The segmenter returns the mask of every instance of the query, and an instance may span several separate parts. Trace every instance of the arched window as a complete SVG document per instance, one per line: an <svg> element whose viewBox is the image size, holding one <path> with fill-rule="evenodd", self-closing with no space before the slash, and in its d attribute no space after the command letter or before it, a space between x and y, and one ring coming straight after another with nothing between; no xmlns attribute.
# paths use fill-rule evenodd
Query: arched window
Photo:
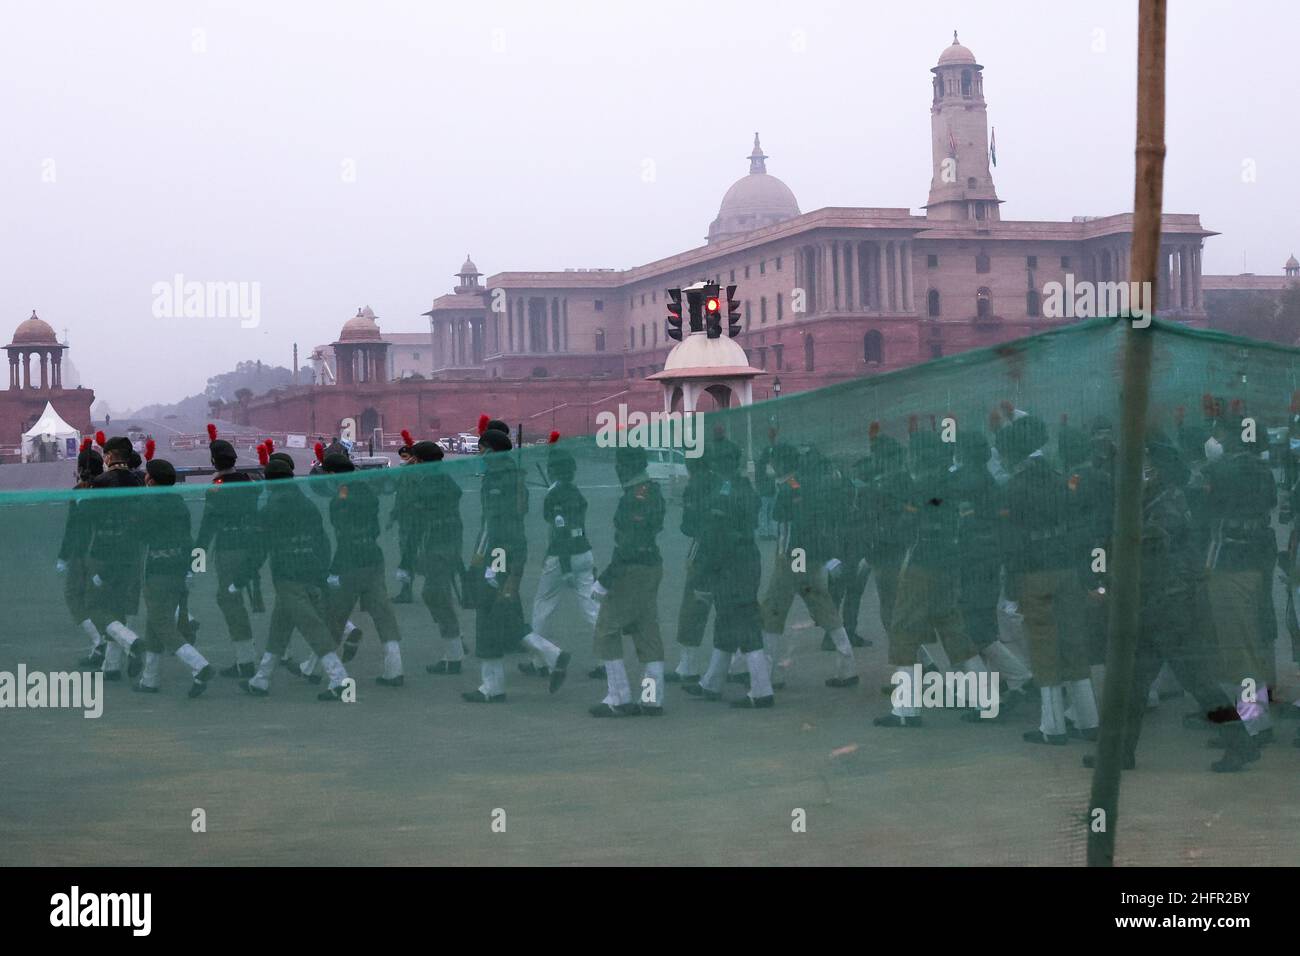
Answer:
<svg viewBox="0 0 1300 956"><path fill-rule="evenodd" d="M929 317L939 317L941 314L940 292L935 289L929 289L927 296L927 309Z"/></svg>
<svg viewBox="0 0 1300 956"><path fill-rule="evenodd" d="M595 332L595 351L600 352L605 352L605 329L597 329Z"/></svg>
<svg viewBox="0 0 1300 956"><path fill-rule="evenodd" d="M866 333L863 340L864 360L867 365L878 365L883 364L883 337L881 332L877 330L871 330Z"/></svg>
<svg viewBox="0 0 1300 956"><path fill-rule="evenodd" d="M977 317L980 319L987 319L991 317L991 291L986 287L980 287L977 291Z"/></svg>
<svg viewBox="0 0 1300 956"><path fill-rule="evenodd" d="M804 347L804 357L805 371L811 372L815 370L814 341L813 335L809 334L805 336Z"/></svg>

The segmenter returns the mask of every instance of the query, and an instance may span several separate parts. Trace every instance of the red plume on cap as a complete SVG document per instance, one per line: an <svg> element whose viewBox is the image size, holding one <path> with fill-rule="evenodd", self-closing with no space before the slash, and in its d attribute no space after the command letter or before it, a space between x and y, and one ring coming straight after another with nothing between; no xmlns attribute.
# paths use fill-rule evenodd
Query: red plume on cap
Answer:
<svg viewBox="0 0 1300 956"><path fill-rule="evenodd" d="M415 442L409 430L403 429L401 432L401 437L404 444L407 447L413 446Z"/></svg>
<svg viewBox="0 0 1300 956"><path fill-rule="evenodd" d="M257 445L257 452L259 464L265 467L269 462L270 452L265 444Z"/></svg>
<svg viewBox="0 0 1300 956"><path fill-rule="evenodd" d="M84 452L88 450L91 446L92 442L92 438L88 436L83 437L80 448L80 452Z"/></svg>
<svg viewBox="0 0 1300 956"><path fill-rule="evenodd" d="M870 440L874 441L878 436L880 434L881 428L879 421L872 421L869 426L868 432L868 436Z"/></svg>
<svg viewBox="0 0 1300 956"><path fill-rule="evenodd" d="M208 436L210 442L214 442L217 440L218 434L216 425L212 423L208 423L206 427Z"/></svg>
<svg viewBox="0 0 1300 956"><path fill-rule="evenodd" d="M105 433L101 430L95 432L95 443L102 448L104 446L106 439Z"/></svg>
<svg viewBox="0 0 1300 956"><path fill-rule="evenodd" d="M1215 400L1211 394L1207 392L1202 394L1202 407L1204 415L1208 418L1212 418L1216 416Z"/></svg>
<svg viewBox="0 0 1300 956"><path fill-rule="evenodd" d="M988 424L989 424L989 431L995 431L1002 425L1002 418L997 409L995 409L990 411Z"/></svg>
<svg viewBox="0 0 1300 956"><path fill-rule="evenodd" d="M318 462L323 462L325 447L323 443L318 441L314 445L314 452Z"/></svg>
<svg viewBox="0 0 1300 956"><path fill-rule="evenodd" d="M1244 401L1240 398L1233 398L1230 406L1231 412L1234 416L1241 415L1244 410Z"/></svg>
<svg viewBox="0 0 1300 956"><path fill-rule="evenodd" d="M557 442L561 436L559 432L555 430L550 432L548 439L548 443L553 444Z"/></svg>
<svg viewBox="0 0 1300 956"><path fill-rule="evenodd" d="M918 415L910 415L908 421L908 432L910 436L918 431Z"/></svg>
<svg viewBox="0 0 1300 956"><path fill-rule="evenodd" d="M481 414L478 419L477 432L480 436L484 434L487 429L488 425L491 420L487 414Z"/></svg>
<svg viewBox="0 0 1300 956"><path fill-rule="evenodd" d="M274 451L275 447L274 443L272 439L268 437L264 443L268 453L268 455Z"/></svg>
<svg viewBox="0 0 1300 956"><path fill-rule="evenodd" d="M143 458L147 461L152 460L155 454L156 448L156 443L154 439L150 438L145 442Z"/></svg>
<svg viewBox="0 0 1300 956"><path fill-rule="evenodd" d="M1015 404L1010 401L1005 400L999 404L1001 408L1009 420L1014 418Z"/></svg>

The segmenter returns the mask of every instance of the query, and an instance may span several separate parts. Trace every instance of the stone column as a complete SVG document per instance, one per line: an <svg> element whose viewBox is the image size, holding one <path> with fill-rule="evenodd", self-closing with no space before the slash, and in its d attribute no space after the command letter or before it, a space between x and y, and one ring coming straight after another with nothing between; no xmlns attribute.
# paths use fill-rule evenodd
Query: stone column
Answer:
<svg viewBox="0 0 1300 956"><path fill-rule="evenodd" d="M901 312L905 309L904 303L902 269L902 243L897 240L892 243L894 251L893 278L894 294L894 309Z"/></svg>
<svg viewBox="0 0 1300 956"><path fill-rule="evenodd" d="M874 285L874 297L877 311L885 311L887 307L887 277L888 273L887 264L886 243L882 240L877 240L875 244L876 252L876 281Z"/></svg>
<svg viewBox="0 0 1300 956"><path fill-rule="evenodd" d="M40 366L40 389L45 390L50 387L49 368L49 354L47 350L43 350L38 353Z"/></svg>
<svg viewBox="0 0 1300 956"><path fill-rule="evenodd" d="M1171 309L1180 311L1182 307L1182 280L1181 257L1181 247L1174 247L1171 270Z"/></svg>
<svg viewBox="0 0 1300 956"><path fill-rule="evenodd" d="M904 305L906 311L914 311L914 297L912 267L912 242L909 238L902 243L903 257L902 265Z"/></svg>

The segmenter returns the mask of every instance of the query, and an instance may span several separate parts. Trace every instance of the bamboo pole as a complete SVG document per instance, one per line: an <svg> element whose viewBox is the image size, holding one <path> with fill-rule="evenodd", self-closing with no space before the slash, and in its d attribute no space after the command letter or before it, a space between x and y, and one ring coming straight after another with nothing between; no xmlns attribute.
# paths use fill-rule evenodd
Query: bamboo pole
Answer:
<svg viewBox="0 0 1300 956"><path fill-rule="evenodd" d="M1152 328L1138 328L1131 322L1126 331L1121 407L1122 422L1117 468L1109 595L1110 599L1110 630L1100 732L1090 803L1087 861L1089 866L1113 866L1119 802L1121 762L1129 695L1146 690L1133 687L1134 661L1139 629L1143 453L1151 378ZM1159 252L1164 157L1166 0L1139 0L1136 160L1133 238L1129 280L1149 284L1148 315L1155 310L1156 269ZM1096 810L1105 811L1098 821Z"/></svg>

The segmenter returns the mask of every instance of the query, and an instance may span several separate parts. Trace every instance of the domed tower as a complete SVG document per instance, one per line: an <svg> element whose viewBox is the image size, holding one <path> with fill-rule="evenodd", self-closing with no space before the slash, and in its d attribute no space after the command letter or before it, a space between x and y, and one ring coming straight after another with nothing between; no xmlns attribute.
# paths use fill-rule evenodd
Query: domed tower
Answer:
<svg viewBox="0 0 1300 956"><path fill-rule="evenodd" d="M767 173L765 162L768 157L763 152L756 131L750 161L749 174L736 181L724 195L717 218L710 225L707 241L712 244L799 216L800 212L794 193L780 179Z"/></svg>
<svg viewBox="0 0 1300 956"><path fill-rule="evenodd" d="M999 220L999 202L990 172L990 155L986 105L982 87L982 67L969 49L960 44L955 30L953 42L940 56L937 65L933 68L932 137L933 169L928 201L925 207L927 218L939 220Z"/></svg>
<svg viewBox="0 0 1300 956"><path fill-rule="evenodd" d="M456 276L460 280L454 290L455 294L464 294L481 293L485 290L479 283L481 274L467 252L467 258Z"/></svg>
<svg viewBox="0 0 1300 956"><path fill-rule="evenodd" d="M332 343L337 363L336 384L374 383L387 381L387 352L388 344L382 337L375 313L367 305L344 324L337 341Z"/></svg>
<svg viewBox="0 0 1300 956"><path fill-rule="evenodd" d="M9 344L5 346L9 358L10 374L9 389L63 389L62 370L62 359L67 346L59 342L53 328L33 311L31 316L18 325ZM31 361L34 357L39 365L39 385L35 379Z"/></svg>
<svg viewBox="0 0 1300 956"><path fill-rule="evenodd" d="M1284 275L1288 277L1296 278L1300 277L1300 262L1293 253L1284 264Z"/></svg>

